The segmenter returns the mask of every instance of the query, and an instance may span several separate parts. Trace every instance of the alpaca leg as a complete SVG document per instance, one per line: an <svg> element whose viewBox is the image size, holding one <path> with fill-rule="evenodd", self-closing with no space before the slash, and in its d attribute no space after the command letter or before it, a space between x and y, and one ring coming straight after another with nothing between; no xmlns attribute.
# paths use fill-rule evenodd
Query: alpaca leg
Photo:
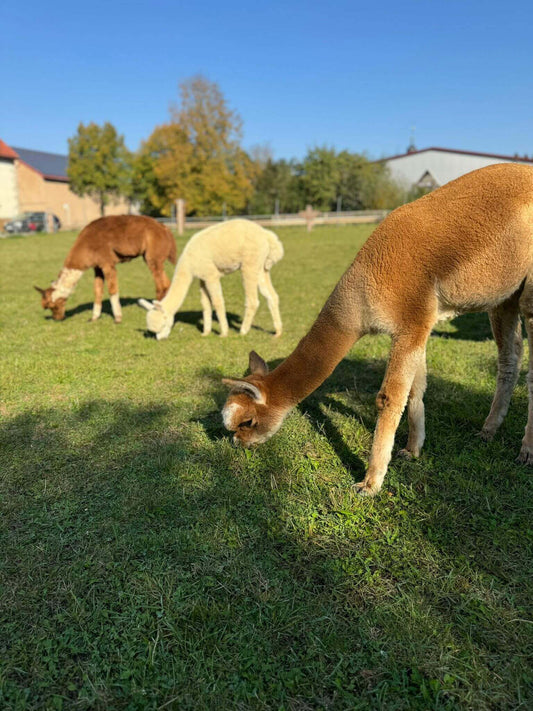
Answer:
<svg viewBox="0 0 533 711"><path fill-rule="evenodd" d="M119 295L118 278L115 266L113 265L103 269L110 297L110 301L115 323L119 324L122 320L122 313Z"/></svg>
<svg viewBox="0 0 533 711"><path fill-rule="evenodd" d="M170 286L170 280L164 269L163 265L161 265L160 278L159 286L158 291L161 295L156 297L158 300L162 299L166 294Z"/></svg>
<svg viewBox="0 0 533 711"><path fill-rule="evenodd" d="M200 294L203 316L203 330L202 335L205 336L210 334L212 329L212 313L213 307L204 281L200 280Z"/></svg>
<svg viewBox="0 0 533 711"><path fill-rule="evenodd" d="M423 337L416 339L411 336L396 339L393 343L385 377L376 401L379 412L372 447L368 469L364 480L356 485L360 494L375 495L381 488L391 456L396 431L398 426L417 372L425 353L425 344L429 333L425 333Z"/></svg>
<svg viewBox="0 0 533 711"><path fill-rule="evenodd" d="M258 290L258 272L253 268L249 270L243 270L242 274L245 294L245 306L244 315L240 330L240 335L246 335L249 331L251 327L253 319L257 311L259 305Z"/></svg>
<svg viewBox="0 0 533 711"><path fill-rule="evenodd" d="M492 310L489 314L493 335L498 348L498 367L497 386L489 414L486 419L480 435L487 440L491 440L507 413L512 393L518 377L522 355L522 338L521 325L518 308L518 296L513 298Z"/></svg>
<svg viewBox="0 0 533 711"><path fill-rule="evenodd" d="M525 323L528 340L529 352L529 357L527 381L528 387L528 419L520 453L518 457L518 461L529 465L533 465L533 280L527 280L523 292L519 302L521 314L523 315Z"/></svg>
<svg viewBox="0 0 533 711"><path fill-rule="evenodd" d="M104 275L102 269L99 267L95 267L94 270L95 277L94 282L94 300L91 321L95 321L101 316L104 283Z"/></svg>
<svg viewBox="0 0 533 711"><path fill-rule="evenodd" d="M272 284L269 270L264 270L260 276L259 287L260 292L265 298L273 321L276 337L280 336L282 332L282 323L279 308L279 297Z"/></svg>
<svg viewBox="0 0 533 711"><path fill-rule="evenodd" d="M424 354L417 369L409 395L408 402L408 415L409 431L407 444L405 449L400 450L399 455L409 459L418 457L422 448L425 437L425 416L423 399L427 384L426 373L426 362Z"/></svg>
<svg viewBox="0 0 533 711"><path fill-rule="evenodd" d="M170 281L164 269L163 262L148 258L148 259L145 258L146 263L152 274L154 279L156 290L156 299L161 300L166 294L170 285Z"/></svg>
<svg viewBox="0 0 533 711"><path fill-rule="evenodd" d="M223 294L221 286L220 279L206 281L206 287L217 316L220 327L221 333L220 335L224 337L228 335L228 325Z"/></svg>

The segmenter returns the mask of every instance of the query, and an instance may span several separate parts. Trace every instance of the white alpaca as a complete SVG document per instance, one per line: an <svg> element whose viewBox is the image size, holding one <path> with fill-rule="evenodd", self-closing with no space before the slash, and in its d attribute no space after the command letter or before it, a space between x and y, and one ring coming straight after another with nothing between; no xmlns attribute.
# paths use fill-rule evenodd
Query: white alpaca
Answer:
<svg viewBox="0 0 533 711"><path fill-rule="evenodd" d="M192 281L196 276L200 281L200 292L203 315L203 336L211 332L213 307L216 313L222 336L228 336L228 326L220 278L241 268L245 294L245 312L240 331L241 335L248 333L259 304L257 289L265 297L272 317L276 336L282 335L282 324L279 309L279 298L271 282L270 268L284 256L283 247L278 237L272 232L247 219L235 219L211 226L197 233L187 242L177 264L170 288L163 300L151 302L139 298L139 304L147 310L147 329L155 333L158 340L169 337L174 321L174 317L184 300Z"/></svg>

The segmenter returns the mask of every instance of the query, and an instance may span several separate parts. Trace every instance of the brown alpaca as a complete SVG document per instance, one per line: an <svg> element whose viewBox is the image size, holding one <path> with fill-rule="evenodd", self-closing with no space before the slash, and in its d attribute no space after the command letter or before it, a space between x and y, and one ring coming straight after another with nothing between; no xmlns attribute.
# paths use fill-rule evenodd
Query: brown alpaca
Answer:
<svg viewBox="0 0 533 711"><path fill-rule="evenodd" d="M176 244L170 230L151 218L142 216L123 215L103 217L93 221L82 230L68 254L57 280L47 289L35 288L42 296L41 302L44 309L51 308L54 321L64 319L66 301L76 286L84 271L93 267L95 276L94 285L95 296L91 320L96 321L101 314L104 279L106 280L115 323L121 323L122 317L116 268L117 263L127 262L142 255L154 277L157 299L163 298L171 283L164 270L164 263L167 258L172 264L176 264Z"/></svg>
<svg viewBox="0 0 533 711"><path fill-rule="evenodd" d="M393 340L386 374L377 398L378 418L366 478L356 485L361 494L373 495L380 490L390 460L395 434L404 408L408 402L409 435L403 456L418 457L425 437L423 396L426 388L425 344L436 321L471 311L488 311L498 350L498 375L495 395L481 434L484 439L491 439L506 415L519 371L522 348L520 314L524 317L530 349L529 374L529 416L518 461L533 465L533 168L514 164L499 164L476 170L391 213L373 233L340 280L310 330L290 356L269 374L266 364L254 351L250 355L250 377L224 380L232 389L223 410L224 425L234 433L234 442L247 446L265 441L277 431L289 410L313 391L328 377L356 340L369 333L389 333Z"/></svg>

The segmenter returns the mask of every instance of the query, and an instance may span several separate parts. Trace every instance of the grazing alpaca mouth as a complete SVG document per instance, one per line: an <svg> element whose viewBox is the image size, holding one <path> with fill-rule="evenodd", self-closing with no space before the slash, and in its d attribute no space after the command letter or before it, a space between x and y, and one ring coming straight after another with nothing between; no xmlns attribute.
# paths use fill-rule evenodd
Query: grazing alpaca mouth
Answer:
<svg viewBox="0 0 533 711"><path fill-rule="evenodd" d="M235 447L241 447L245 449L254 449L257 445L262 443L262 441L246 442L241 441L235 434L232 439L232 442Z"/></svg>
<svg viewBox="0 0 533 711"><path fill-rule="evenodd" d="M167 339L169 336L171 332L171 327L167 326L165 326L162 330L156 333L155 336L158 341L160 340Z"/></svg>
<svg viewBox="0 0 533 711"><path fill-rule="evenodd" d="M247 449L251 449L256 447L266 442L276 433L272 432L267 434L259 436L253 441L244 442L238 438L236 434L232 437L233 444Z"/></svg>

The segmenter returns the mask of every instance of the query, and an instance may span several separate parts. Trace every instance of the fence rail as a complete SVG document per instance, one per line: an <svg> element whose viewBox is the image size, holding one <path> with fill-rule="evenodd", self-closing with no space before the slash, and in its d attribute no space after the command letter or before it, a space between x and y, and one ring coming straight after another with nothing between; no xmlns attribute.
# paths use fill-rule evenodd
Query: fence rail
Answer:
<svg viewBox="0 0 533 711"><path fill-rule="evenodd" d="M265 227L284 226L302 226L307 224L305 217L297 213L288 213L284 214L226 216L187 217L185 221L185 229L198 229L232 219L241 218L251 220ZM313 220L313 225L333 225L367 223L377 223L383 220L389 212L388 210L362 210L360 211L328 212L319 213ZM157 218L161 223L176 227L176 218Z"/></svg>

